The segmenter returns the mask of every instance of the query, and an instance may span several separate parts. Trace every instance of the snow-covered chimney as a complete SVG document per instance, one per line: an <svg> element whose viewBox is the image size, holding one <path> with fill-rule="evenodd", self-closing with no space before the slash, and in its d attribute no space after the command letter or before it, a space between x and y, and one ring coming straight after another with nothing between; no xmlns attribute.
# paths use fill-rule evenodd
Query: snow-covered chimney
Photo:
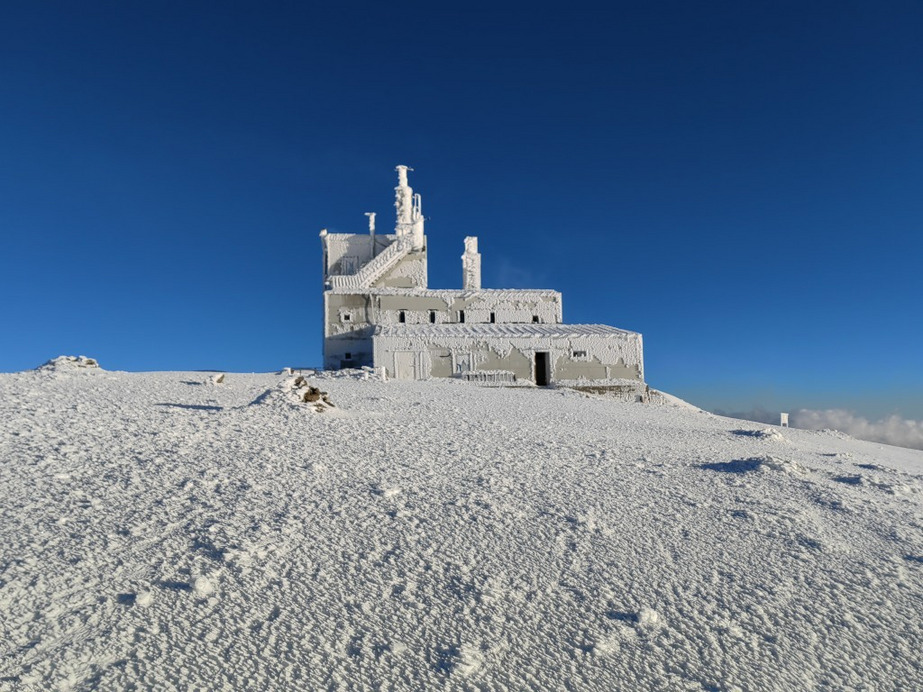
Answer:
<svg viewBox="0 0 923 692"><path fill-rule="evenodd" d="M413 193L412 189L408 184L407 173L410 167L403 165L398 165L396 169L399 175L399 182L397 187L395 187L395 199L396 217L395 234L399 237L407 236L412 232L413 198Z"/></svg>
<svg viewBox="0 0 923 692"><path fill-rule="evenodd" d="M463 289L481 289L481 256L478 251L477 237L466 237L464 240L465 248L465 252L462 256L463 278Z"/></svg>

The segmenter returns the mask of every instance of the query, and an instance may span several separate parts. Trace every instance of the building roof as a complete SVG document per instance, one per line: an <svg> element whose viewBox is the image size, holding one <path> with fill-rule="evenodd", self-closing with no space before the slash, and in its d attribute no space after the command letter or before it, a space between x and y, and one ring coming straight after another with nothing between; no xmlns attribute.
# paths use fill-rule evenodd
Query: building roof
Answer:
<svg viewBox="0 0 923 692"><path fill-rule="evenodd" d="M539 296L553 299L561 297L561 292L550 289L444 289L375 287L361 289L336 287L328 290L333 293L373 295L387 295L404 296L444 298L448 297L464 299L486 294L497 298L514 300L518 297L534 297Z"/></svg>
<svg viewBox="0 0 923 692"><path fill-rule="evenodd" d="M374 336L393 337L470 337L474 338L491 337L517 337L522 338L539 337L579 337L588 336L612 338L638 334L633 332L599 324L549 324L519 323L507 324L475 323L449 323L444 324L408 324L380 325L375 328Z"/></svg>

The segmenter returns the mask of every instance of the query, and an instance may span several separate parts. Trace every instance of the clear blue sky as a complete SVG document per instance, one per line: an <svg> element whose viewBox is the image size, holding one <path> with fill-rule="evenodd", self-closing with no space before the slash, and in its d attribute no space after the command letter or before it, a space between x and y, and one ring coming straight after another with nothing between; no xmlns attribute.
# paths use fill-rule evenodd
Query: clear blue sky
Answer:
<svg viewBox="0 0 923 692"><path fill-rule="evenodd" d="M918 2L733 2L615 2L605 10L582 10L578 4L464 5L464 10L438 10L438 3L348 3L343 11L299 2L224 3L40 2L6 3L0 13L0 371L28 369L57 354L90 354L110 369L217 369L259 371L320 363L320 230L362 231L365 211L378 211L380 230L390 227L395 163L414 166L411 183L423 196L429 240L431 286L458 287L463 236L479 235L486 287L554 288L563 292L565 321L606 323L644 333L648 382L708 408L845 407L873 416L892 412L923 419L923 240L923 6Z"/></svg>

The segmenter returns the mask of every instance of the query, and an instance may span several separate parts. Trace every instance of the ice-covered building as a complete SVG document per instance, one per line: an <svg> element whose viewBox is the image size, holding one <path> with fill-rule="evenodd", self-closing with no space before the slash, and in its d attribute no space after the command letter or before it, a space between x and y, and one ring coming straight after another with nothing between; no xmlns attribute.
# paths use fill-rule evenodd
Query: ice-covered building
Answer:
<svg viewBox="0 0 923 692"><path fill-rule="evenodd" d="M320 232L323 248L324 306L324 367L328 369L373 366L400 380L458 376L470 379L531 381L538 385L577 380L632 380L643 384L643 358L641 334L602 325L568 325L562 323L562 296L554 290L482 289L477 237L465 237L462 259L463 287L456 290L434 290L427 288L427 248L420 194L414 194L407 181L408 166L398 166L399 182L395 189L396 225L393 233L376 233L375 214L369 213L368 233L357 234Z"/></svg>

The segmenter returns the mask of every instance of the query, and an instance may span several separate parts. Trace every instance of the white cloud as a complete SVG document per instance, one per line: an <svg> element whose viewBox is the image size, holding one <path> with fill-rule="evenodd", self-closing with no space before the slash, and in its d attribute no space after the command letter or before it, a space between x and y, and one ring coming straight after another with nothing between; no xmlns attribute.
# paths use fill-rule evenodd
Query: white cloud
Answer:
<svg viewBox="0 0 923 692"><path fill-rule="evenodd" d="M498 287L503 288L534 288L542 283L531 270L519 266L513 263L508 258L500 256L499 259L499 265L496 279Z"/></svg>
<svg viewBox="0 0 923 692"><path fill-rule="evenodd" d="M856 438L893 445L918 449L923 449L923 421L908 420L896 415L892 415L877 421L872 421L843 409L815 410L801 409L791 414L790 423L792 427L815 430L820 429L835 429L848 434Z"/></svg>
<svg viewBox="0 0 923 692"><path fill-rule="evenodd" d="M845 409L815 410L801 409L790 414L790 427L812 430L831 429L838 430L858 439L923 450L923 422L902 418L895 414L877 421L871 421ZM729 417L776 425L780 423L779 413L758 407L748 412L727 412L716 410L715 413Z"/></svg>

